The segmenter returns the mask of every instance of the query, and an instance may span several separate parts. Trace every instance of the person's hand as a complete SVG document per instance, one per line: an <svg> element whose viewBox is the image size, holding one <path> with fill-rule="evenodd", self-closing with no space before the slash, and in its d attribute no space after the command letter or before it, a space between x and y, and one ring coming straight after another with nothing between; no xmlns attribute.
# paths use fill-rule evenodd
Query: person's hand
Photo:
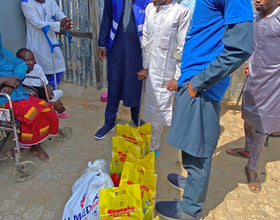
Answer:
<svg viewBox="0 0 280 220"><path fill-rule="evenodd" d="M248 63L246 63L244 67L244 72L248 78L249 75L249 70Z"/></svg>
<svg viewBox="0 0 280 220"><path fill-rule="evenodd" d="M177 89L177 80L175 79L173 79L169 81L167 85L166 89L170 91L170 92L178 90Z"/></svg>
<svg viewBox="0 0 280 220"><path fill-rule="evenodd" d="M9 95L11 95L11 94L13 91L13 87L4 85L1 89L0 92L5 93Z"/></svg>
<svg viewBox="0 0 280 220"><path fill-rule="evenodd" d="M143 67L143 69L138 72L137 71L138 80L143 80L147 78L148 74L148 69L144 69Z"/></svg>
<svg viewBox="0 0 280 220"><path fill-rule="evenodd" d="M98 55L101 60L102 60L103 62L106 57L106 49L104 48L99 48L98 51Z"/></svg>
<svg viewBox="0 0 280 220"><path fill-rule="evenodd" d="M73 28L74 24L73 25L73 20L69 20L67 17L63 18L60 22L61 29L62 28L66 30L71 30Z"/></svg>
<svg viewBox="0 0 280 220"><path fill-rule="evenodd" d="M54 96L53 90L51 85L49 84L45 87L47 88L47 92L49 99L52 99Z"/></svg>
<svg viewBox="0 0 280 220"><path fill-rule="evenodd" d="M188 87L188 91L189 95L193 98L197 95L197 91L193 89L193 88L190 82L189 81Z"/></svg>
<svg viewBox="0 0 280 220"><path fill-rule="evenodd" d="M58 102L53 102L51 103L54 108L57 112L59 114L65 111L65 107L64 107L62 102L56 101Z"/></svg>
<svg viewBox="0 0 280 220"><path fill-rule="evenodd" d="M7 76L4 84L7 86L10 86L14 88L17 88L20 84L19 80L21 79L18 77L9 76L8 78Z"/></svg>

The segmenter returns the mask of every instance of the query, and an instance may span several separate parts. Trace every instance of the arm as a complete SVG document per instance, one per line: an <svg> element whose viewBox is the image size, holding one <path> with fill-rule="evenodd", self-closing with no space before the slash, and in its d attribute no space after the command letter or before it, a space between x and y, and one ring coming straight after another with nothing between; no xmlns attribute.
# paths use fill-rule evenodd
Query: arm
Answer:
<svg viewBox="0 0 280 220"><path fill-rule="evenodd" d="M195 90L195 96L197 91L201 91L206 90L237 69L242 63L246 61L251 54L253 50L253 27L251 21L246 22L228 25L226 27L222 40L224 44L224 51L220 53L218 57L212 62L202 71L191 79L189 88L193 90L190 94L193 97Z"/></svg>
<svg viewBox="0 0 280 220"><path fill-rule="evenodd" d="M0 77L0 85L1 87L0 92L6 93L6 94L10 95L16 87L17 88L20 84L19 79L18 77L14 77L11 75L12 76L4 77Z"/></svg>
<svg viewBox="0 0 280 220"><path fill-rule="evenodd" d="M98 46L103 49L106 48L107 44L109 38L112 25L113 18L112 17L112 5L110 0L105 0L104 4L104 8L101 25L100 28L98 43Z"/></svg>
<svg viewBox="0 0 280 220"><path fill-rule="evenodd" d="M6 93L10 95L12 94L13 90L17 88L20 84L20 80L22 80L24 79L26 75L27 67L25 63L19 59L16 62L15 67L12 73L13 74L8 77L7 76L6 82L1 87L1 92Z"/></svg>
<svg viewBox="0 0 280 220"><path fill-rule="evenodd" d="M170 91L176 91L177 89L177 81L181 74L180 67L181 69L181 61L183 49L185 41L186 35L192 15L190 10L188 9L186 9L182 14L180 20L177 37L177 46L174 51L173 56L176 60L176 70L175 74L174 79L168 82L166 89Z"/></svg>
<svg viewBox="0 0 280 220"><path fill-rule="evenodd" d="M48 96L51 100L54 96L53 90L51 85L49 83L46 87L48 95ZM43 88L43 87L42 86L42 88Z"/></svg>
<svg viewBox="0 0 280 220"><path fill-rule="evenodd" d="M102 60L103 62L106 57L106 48L99 48L98 51L98 55L101 60Z"/></svg>
<svg viewBox="0 0 280 220"><path fill-rule="evenodd" d="M149 17L149 10L150 6L148 5L145 11L145 20L143 25L143 29L142 44L142 49L143 65L143 69L148 69L149 55L148 47L149 42L149 38L147 29ZM138 78L140 81L139 77Z"/></svg>
<svg viewBox="0 0 280 220"><path fill-rule="evenodd" d="M66 18L65 14L63 12L56 2L57 1L52 0L52 4L55 12L55 17L56 21L60 21L64 18Z"/></svg>
<svg viewBox="0 0 280 220"><path fill-rule="evenodd" d="M70 20L66 17L64 18L60 21L60 27L66 30L71 30L72 29L74 25L72 20Z"/></svg>
<svg viewBox="0 0 280 220"><path fill-rule="evenodd" d="M13 71L13 75L14 77L18 77L21 81L26 77L26 73L28 69L28 68L25 62L24 62L19 59L15 66L14 70Z"/></svg>
<svg viewBox="0 0 280 220"><path fill-rule="evenodd" d="M17 77L9 76L7 77L0 77L0 85L3 86L1 85L9 86L15 88L17 88L18 87L20 83L19 82L19 78Z"/></svg>
<svg viewBox="0 0 280 220"><path fill-rule="evenodd" d="M46 26L49 25L51 30L56 31L54 32L59 32L60 30L60 21L51 22L49 21L45 21L41 19L37 16L37 13L34 13L39 9L37 9L30 4L30 3L23 2L22 1L21 6L25 19L29 22L35 27L39 29L41 29Z"/></svg>
<svg viewBox="0 0 280 220"><path fill-rule="evenodd" d="M249 67L248 62L247 62L244 67L244 72L247 77L249 76Z"/></svg>
<svg viewBox="0 0 280 220"><path fill-rule="evenodd" d="M178 29L177 42L177 46L174 51L173 56L177 61L176 66L176 71L174 79L178 80L181 74L180 67L181 69L181 61L183 49L185 43L186 35L192 15L190 10L188 9L186 9L182 14L180 20L179 28Z"/></svg>
<svg viewBox="0 0 280 220"><path fill-rule="evenodd" d="M148 5L145 11L145 20L143 26L143 27L142 46L142 51L143 69L138 72L137 71L138 80L142 80L146 79L148 75L149 53L148 48L149 40L147 28L149 19L149 5Z"/></svg>

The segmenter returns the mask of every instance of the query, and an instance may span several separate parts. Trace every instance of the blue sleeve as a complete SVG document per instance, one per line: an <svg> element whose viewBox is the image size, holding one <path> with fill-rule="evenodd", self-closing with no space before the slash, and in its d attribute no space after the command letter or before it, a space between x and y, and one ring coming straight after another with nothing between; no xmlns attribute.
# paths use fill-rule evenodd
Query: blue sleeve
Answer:
<svg viewBox="0 0 280 220"><path fill-rule="evenodd" d="M25 78L28 68L26 64L23 60L18 58L8 50L6 48L2 48L3 53L5 54L6 60L7 60L5 64L2 68L0 66L0 76L8 76L19 77L21 80Z"/></svg>
<svg viewBox="0 0 280 220"><path fill-rule="evenodd" d="M253 49L253 22L251 21L246 22L228 25L226 27L222 40L225 46L224 51L219 54L216 59L212 62L202 71L191 79L190 82L194 90L199 91L207 90L231 73L237 69L241 64L247 60L252 53Z"/></svg>
<svg viewBox="0 0 280 220"><path fill-rule="evenodd" d="M113 18L112 17L112 5L111 0L105 0L104 4L104 8L101 25L100 28L98 43L98 46L101 47L106 47L110 36L110 32L112 27Z"/></svg>
<svg viewBox="0 0 280 220"><path fill-rule="evenodd" d="M19 77L21 81L24 80L25 76L26 78L26 73L28 69L28 68L25 62L19 59L16 64L13 72L13 76L15 77Z"/></svg>
<svg viewBox="0 0 280 220"><path fill-rule="evenodd" d="M253 11L252 7L251 2L250 0L222 0L221 2L225 5L221 7L224 8L224 23L225 25L238 23L248 21L252 21L253 19Z"/></svg>

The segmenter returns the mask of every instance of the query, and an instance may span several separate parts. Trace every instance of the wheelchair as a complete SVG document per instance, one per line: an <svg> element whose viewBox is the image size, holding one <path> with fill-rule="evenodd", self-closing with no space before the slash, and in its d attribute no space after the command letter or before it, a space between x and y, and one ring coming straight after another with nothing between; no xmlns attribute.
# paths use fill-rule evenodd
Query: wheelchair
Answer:
<svg viewBox="0 0 280 220"><path fill-rule="evenodd" d="M0 152L5 144L11 133L13 133L13 140L15 144L14 148L12 149L14 152L15 167L13 171L13 176L16 181L21 182L25 181L34 177L37 173L36 164L32 161L26 161L20 162L20 145L18 139L18 135L20 132L20 126L19 122L15 119L14 114L11 98L8 94L0 92L0 96L5 97L8 101L9 105L9 109L3 108L0 107ZM56 137L57 141L64 141L72 136L72 129L68 127L60 128ZM46 99L49 103L49 99L46 85L42 78L33 76L26 76L26 78L34 78L42 81ZM28 91L29 95L39 97L38 93L35 88L28 86L23 87ZM4 161L10 157L1 153L0 156L0 161Z"/></svg>

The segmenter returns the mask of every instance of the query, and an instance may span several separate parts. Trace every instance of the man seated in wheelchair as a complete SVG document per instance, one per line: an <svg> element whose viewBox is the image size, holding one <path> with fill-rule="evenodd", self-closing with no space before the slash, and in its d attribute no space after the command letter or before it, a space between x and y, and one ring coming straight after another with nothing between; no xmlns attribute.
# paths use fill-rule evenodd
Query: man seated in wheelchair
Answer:
<svg viewBox="0 0 280 220"><path fill-rule="evenodd" d="M53 90L52 86L49 83L40 65L36 63L34 55L32 51L26 48L21 48L23 49L18 50L16 54L17 57L23 60L26 64L28 68L27 73L30 76L35 76L39 77L43 79L47 86L48 98L49 96L50 101L54 108L57 112L59 117L63 118L67 118L71 116L70 115L64 113L65 109L62 102L58 101L63 94L62 90ZM23 85L30 86L36 89L40 98L46 100L46 97L43 85L43 83L40 79L30 78L25 78L23 82L22 83Z"/></svg>
<svg viewBox="0 0 280 220"><path fill-rule="evenodd" d="M42 160L46 162L49 160L48 154L44 151L40 145L40 143L50 135L57 135L58 133L59 120L55 111L49 103L36 97L29 96L28 92L22 87L21 82L25 77L28 69L26 63L9 52L6 48L2 47L1 34L0 35L0 92L9 94L11 98L15 117L20 123L20 129L19 142L21 147L25 148L29 148L31 153L38 156ZM9 108L9 104L5 97L0 97L0 105L5 108Z"/></svg>

